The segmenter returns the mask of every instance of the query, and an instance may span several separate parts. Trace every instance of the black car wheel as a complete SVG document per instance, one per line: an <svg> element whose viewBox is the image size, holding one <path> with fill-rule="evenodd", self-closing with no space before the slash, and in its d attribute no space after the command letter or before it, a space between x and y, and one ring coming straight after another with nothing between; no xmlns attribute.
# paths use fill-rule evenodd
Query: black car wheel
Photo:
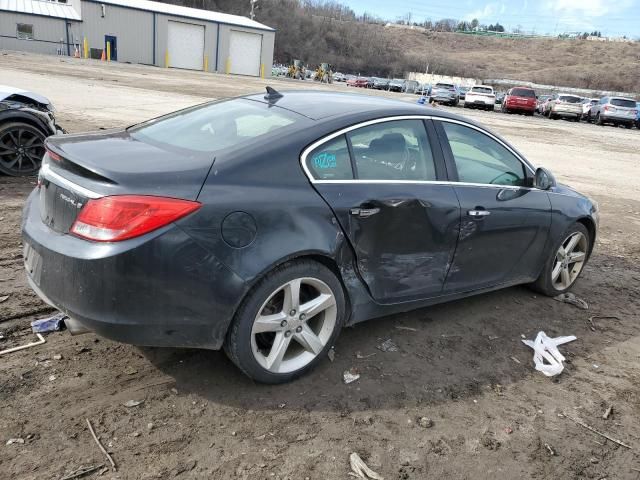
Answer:
<svg viewBox="0 0 640 480"><path fill-rule="evenodd" d="M580 223L575 223L566 231L561 240L552 250L539 277L532 286L538 291L549 296L555 296L569 290L582 272L589 256L591 241L589 233L584 225Z"/></svg>
<svg viewBox="0 0 640 480"><path fill-rule="evenodd" d="M596 116L595 120L595 124L600 126L604 126L604 122L603 122L599 113L597 113Z"/></svg>
<svg viewBox="0 0 640 480"><path fill-rule="evenodd" d="M314 367L324 356L332 346L342 327L345 314L345 298L340 281L327 267L314 261L304 260L285 264L266 275L250 292L237 312L226 339L224 348L228 356L246 375L259 382L273 384L287 382L302 375Z"/></svg>
<svg viewBox="0 0 640 480"><path fill-rule="evenodd" d="M23 176L35 174L39 169L45 152L44 143L46 136L42 131L32 125L20 122L10 122L0 125L0 173L13 176Z"/></svg>

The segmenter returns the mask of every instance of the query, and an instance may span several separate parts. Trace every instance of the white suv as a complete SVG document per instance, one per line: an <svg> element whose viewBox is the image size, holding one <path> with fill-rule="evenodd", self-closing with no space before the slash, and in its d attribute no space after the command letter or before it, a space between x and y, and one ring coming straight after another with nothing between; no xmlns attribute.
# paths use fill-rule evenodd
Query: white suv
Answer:
<svg viewBox="0 0 640 480"><path fill-rule="evenodd" d="M478 85L474 86L466 93L464 103L464 108L480 108L490 110L494 110L496 98L495 92L491 86Z"/></svg>

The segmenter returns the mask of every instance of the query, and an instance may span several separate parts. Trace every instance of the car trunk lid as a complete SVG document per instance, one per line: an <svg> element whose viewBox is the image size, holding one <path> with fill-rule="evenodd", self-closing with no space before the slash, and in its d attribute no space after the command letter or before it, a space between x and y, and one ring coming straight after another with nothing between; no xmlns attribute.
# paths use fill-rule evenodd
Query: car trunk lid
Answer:
<svg viewBox="0 0 640 480"><path fill-rule="evenodd" d="M48 152L44 158L38 181L40 192L40 208L42 221L56 232L67 233L84 204L90 199L110 195L134 194L139 195L150 195L195 200L214 161L213 153L186 152L176 149L169 150L133 138L125 131L111 131L97 134L58 136L51 137L45 142Z"/></svg>

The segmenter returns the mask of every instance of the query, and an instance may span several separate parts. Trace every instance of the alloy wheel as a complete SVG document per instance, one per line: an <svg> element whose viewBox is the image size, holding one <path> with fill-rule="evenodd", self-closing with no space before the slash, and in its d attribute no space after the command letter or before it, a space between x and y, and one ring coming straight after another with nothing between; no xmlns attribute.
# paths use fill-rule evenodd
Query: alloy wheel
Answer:
<svg viewBox="0 0 640 480"><path fill-rule="evenodd" d="M321 353L331 338L337 322L337 305L335 297L329 286L320 279L306 277L292 280L281 286L273 292L260 308L253 324L251 335L251 346L255 360L265 369L273 373L289 373L303 368Z"/></svg>
<svg viewBox="0 0 640 480"><path fill-rule="evenodd" d="M568 289L574 282L580 273L585 263L587 255L588 241L585 235L580 232L574 232L566 238L556 253L554 265L551 274L551 278L553 286L556 290L561 291Z"/></svg>
<svg viewBox="0 0 640 480"><path fill-rule="evenodd" d="M4 130L0 131L0 171L8 174L17 176L33 174L38 171L43 156L45 152L44 145L44 136L36 129L28 125L16 125Z"/></svg>

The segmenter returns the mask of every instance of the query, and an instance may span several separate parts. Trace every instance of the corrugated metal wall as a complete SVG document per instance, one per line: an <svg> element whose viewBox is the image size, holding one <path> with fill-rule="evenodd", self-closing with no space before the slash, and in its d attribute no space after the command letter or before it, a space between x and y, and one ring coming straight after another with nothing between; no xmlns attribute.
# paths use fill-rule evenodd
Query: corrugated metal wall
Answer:
<svg viewBox="0 0 640 480"><path fill-rule="evenodd" d="M61 47L61 41L65 43L62 47L66 56L66 19L14 13L3 11L0 14L0 48L14 50L48 54L56 54ZM17 39L17 23L32 24L34 40L27 40ZM71 21L69 29L70 38L74 33L79 31L78 22Z"/></svg>
<svg viewBox="0 0 640 480"><path fill-rule="evenodd" d="M91 2L82 2L83 34L88 38L89 48L105 49L105 35L115 36L117 44L117 60L121 62L127 62L149 64L154 64L153 57L153 13L104 4L104 18L102 14L102 4Z"/></svg>

